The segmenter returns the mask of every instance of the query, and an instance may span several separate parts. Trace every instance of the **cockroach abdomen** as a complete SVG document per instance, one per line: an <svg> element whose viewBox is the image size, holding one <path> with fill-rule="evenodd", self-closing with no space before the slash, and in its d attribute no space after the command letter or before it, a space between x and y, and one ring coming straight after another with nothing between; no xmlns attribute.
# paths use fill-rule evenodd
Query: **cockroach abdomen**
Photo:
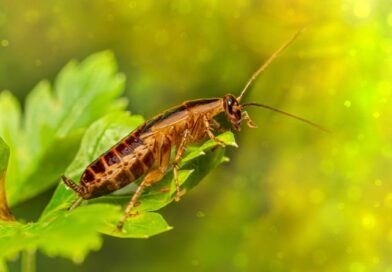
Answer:
<svg viewBox="0 0 392 272"><path fill-rule="evenodd" d="M128 184L132 181L134 180L134 178L130 172L124 169L115 177L115 180L117 184L120 188L123 187Z"/></svg>
<svg viewBox="0 0 392 272"><path fill-rule="evenodd" d="M88 183L94 181L95 177L95 176L91 169L89 168L88 167L82 176L81 180L85 182L86 183Z"/></svg>
<svg viewBox="0 0 392 272"><path fill-rule="evenodd" d="M103 159L104 158L108 166L110 166L120 162L120 158L117 156L113 150L112 150L108 152L104 155Z"/></svg>
<svg viewBox="0 0 392 272"><path fill-rule="evenodd" d="M153 165L154 161L154 157L152 153L153 152L146 152L146 154L141 158L144 165L148 168L149 168Z"/></svg>
<svg viewBox="0 0 392 272"><path fill-rule="evenodd" d="M97 161L92 164L91 165L92 170L96 173L100 173L105 171L105 167L101 159L98 159Z"/></svg>
<svg viewBox="0 0 392 272"><path fill-rule="evenodd" d="M131 154L133 152L133 148L129 145L125 143L120 143L119 145L115 147L116 151L120 154L120 156L124 157Z"/></svg>
<svg viewBox="0 0 392 272"><path fill-rule="evenodd" d="M133 176L137 177L141 176L144 172L143 166L141 162L136 158L131 162L129 169L133 175Z"/></svg>

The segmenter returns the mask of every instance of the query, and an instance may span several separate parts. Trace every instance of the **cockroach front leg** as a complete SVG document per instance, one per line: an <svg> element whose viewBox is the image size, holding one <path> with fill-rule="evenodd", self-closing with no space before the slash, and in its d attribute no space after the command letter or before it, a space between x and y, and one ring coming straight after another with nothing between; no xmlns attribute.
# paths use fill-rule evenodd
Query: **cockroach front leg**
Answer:
<svg viewBox="0 0 392 272"><path fill-rule="evenodd" d="M122 218L121 219L117 225L117 227L120 231L122 229L125 222L128 218L128 217L132 216L131 210L134 208L139 198L143 191L146 186L149 186L155 182L161 180L164 174L160 169L155 169L157 170L152 170L151 172L147 173L143 180L138 187L136 191L133 195L130 202L129 203L126 208Z"/></svg>
<svg viewBox="0 0 392 272"><path fill-rule="evenodd" d="M252 120L249 115L246 111L243 111L242 114L242 120L246 121L246 122L248 126L248 127L253 128L257 128L257 126Z"/></svg>
<svg viewBox="0 0 392 272"><path fill-rule="evenodd" d="M180 143L178 146L177 150L176 155L173 162L173 176L175 183L176 188L176 192L175 201L177 202L179 201L181 196L179 180L178 179L178 175L179 163L186 149L186 145L188 140L188 138L190 135L188 128L187 130L186 129Z"/></svg>
<svg viewBox="0 0 392 272"><path fill-rule="evenodd" d="M218 138L213 134L212 129L209 122L208 118L205 116L203 117L204 121L205 129L208 136L214 141L221 146L224 147L226 146L225 143Z"/></svg>

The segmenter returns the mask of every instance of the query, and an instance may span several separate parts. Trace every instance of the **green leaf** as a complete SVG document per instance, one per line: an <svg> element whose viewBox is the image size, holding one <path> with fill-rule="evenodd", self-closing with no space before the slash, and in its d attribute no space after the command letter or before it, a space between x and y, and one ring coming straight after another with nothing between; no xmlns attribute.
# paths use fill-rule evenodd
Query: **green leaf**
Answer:
<svg viewBox="0 0 392 272"><path fill-rule="evenodd" d="M7 168L9 157L9 149L1 137L0 138L0 220L7 221L13 221L14 219L9 210L7 201L6 196L5 181Z"/></svg>
<svg viewBox="0 0 392 272"><path fill-rule="evenodd" d="M192 160L204 154L204 151L216 146L218 144L214 141L212 140L208 140L210 141L207 141L198 148L197 148L191 152L181 160L181 163L184 164L187 162ZM238 147L237 143L235 141L234 134L230 132L226 132L224 133L223 133L217 137L219 139L227 145L229 146Z"/></svg>
<svg viewBox="0 0 392 272"><path fill-rule="evenodd" d="M112 53L105 51L91 56L79 64L73 61L66 65L59 74L55 82L55 86L53 92L49 83L45 81L40 82L26 98L25 112L22 118L21 106L11 93L5 91L0 94L0 134L10 147L11 151L7 180L7 193L11 206L32 197L53 185L77 152L84 129L97 119L108 113L123 109L127 102L118 98L123 91L125 79L122 74L117 73L117 67Z"/></svg>
<svg viewBox="0 0 392 272"><path fill-rule="evenodd" d="M7 272L9 271L7 265L5 261L0 260L0 271L3 272Z"/></svg>
<svg viewBox="0 0 392 272"><path fill-rule="evenodd" d="M105 228L101 229L101 232L108 235L120 238L148 238L153 235L156 235L161 233L172 229L167 223L161 215L157 213L147 212L136 216L130 221L125 224L122 231L120 231L112 227L117 224L120 218L116 220L105 226Z"/></svg>
<svg viewBox="0 0 392 272"><path fill-rule="evenodd" d="M12 149L16 146L21 135L20 134L21 111L21 107L17 99L8 91L4 91L0 93L0 135L8 144Z"/></svg>
<svg viewBox="0 0 392 272"><path fill-rule="evenodd" d="M91 250L97 250L101 247L102 239L97 231L104 228L111 222L117 220L121 215L119 208L113 205L98 204L80 207L72 211L60 210L48 220L35 223L21 224L16 222L6 223L0 223L0 260L14 256L19 252L25 250L33 250L38 249L49 256L60 256L74 260L76 262L81 262Z"/></svg>
<svg viewBox="0 0 392 272"><path fill-rule="evenodd" d="M8 147L2 138L0 136L0 174L6 171L8 163L9 155L9 149Z"/></svg>

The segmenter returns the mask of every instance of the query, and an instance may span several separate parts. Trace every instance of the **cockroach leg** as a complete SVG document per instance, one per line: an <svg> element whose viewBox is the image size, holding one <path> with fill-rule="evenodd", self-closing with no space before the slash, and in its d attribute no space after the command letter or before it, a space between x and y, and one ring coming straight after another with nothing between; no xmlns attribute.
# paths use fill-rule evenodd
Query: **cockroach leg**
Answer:
<svg viewBox="0 0 392 272"><path fill-rule="evenodd" d="M217 121L215 119L211 119L210 122L211 122L211 126L219 132L222 133L226 131L222 125Z"/></svg>
<svg viewBox="0 0 392 272"><path fill-rule="evenodd" d="M143 190L146 186L149 186L154 183L158 181L162 178L164 174L158 169L154 170L153 170L146 174L146 175L143 180L138 187L136 191L133 195L130 202L129 202L121 219L117 225L117 227L120 231L122 229L125 222L130 216L132 216L131 210L135 207L141 194L142 194Z"/></svg>
<svg viewBox="0 0 392 272"><path fill-rule="evenodd" d="M162 193L166 193L170 192L170 188L168 187L163 187L165 188L161 188L159 191Z"/></svg>
<svg viewBox="0 0 392 272"><path fill-rule="evenodd" d="M225 143L215 136L212 132L208 118L205 115L204 118L204 123L206 132L209 137L219 145L223 147L227 146L225 144Z"/></svg>
<svg viewBox="0 0 392 272"><path fill-rule="evenodd" d="M121 219L117 225L117 227L120 231L122 229L125 222L130 215L131 208L132 209L135 205L135 204L137 201L143 190L146 185L146 177L141 183L132 197L132 198L128 205L127 206L122 218Z"/></svg>
<svg viewBox="0 0 392 272"><path fill-rule="evenodd" d="M178 178L178 173L177 175L178 169L178 164L173 163L173 177L175 182L176 190L176 195L174 199L176 202L180 201L181 195L180 190L180 186Z"/></svg>
<svg viewBox="0 0 392 272"><path fill-rule="evenodd" d="M246 111L243 111L242 114L242 120L246 121L246 122L248 126L248 127L253 128L257 128L257 126L252 120L249 115Z"/></svg>
<svg viewBox="0 0 392 272"><path fill-rule="evenodd" d="M74 209L80 205L83 200L83 199L84 198L80 197L74 201L73 202L69 208L66 210L70 211Z"/></svg>
<svg viewBox="0 0 392 272"><path fill-rule="evenodd" d="M178 171L179 167L178 165L186 149L187 142L190 135L188 128L187 130L185 130L184 134L179 145L178 144L176 155L173 162L173 175L175 183L176 188L176 192L175 201L177 202L179 201L181 196L179 180L178 179Z"/></svg>
<svg viewBox="0 0 392 272"><path fill-rule="evenodd" d="M160 138L159 145L159 161L158 159L159 168L163 174L167 169L169 167L171 154L171 143L169 139L164 135L163 134Z"/></svg>

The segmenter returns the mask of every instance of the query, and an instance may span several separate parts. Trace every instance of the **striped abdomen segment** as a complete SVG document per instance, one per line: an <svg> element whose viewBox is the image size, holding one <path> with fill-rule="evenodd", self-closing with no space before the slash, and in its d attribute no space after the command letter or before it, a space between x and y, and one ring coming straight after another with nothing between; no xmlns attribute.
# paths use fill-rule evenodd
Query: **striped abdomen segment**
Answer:
<svg viewBox="0 0 392 272"><path fill-rule="evenodd" d="M125 138L88 166L81 178L81 182L80 183L86 192L86 196L85 199L88 199L104 195L123 187L132 182L147 172L152 166L155 160L153 152L153 143L147 139L148 140L143 141L139 138L138 131Z"/></svg>

